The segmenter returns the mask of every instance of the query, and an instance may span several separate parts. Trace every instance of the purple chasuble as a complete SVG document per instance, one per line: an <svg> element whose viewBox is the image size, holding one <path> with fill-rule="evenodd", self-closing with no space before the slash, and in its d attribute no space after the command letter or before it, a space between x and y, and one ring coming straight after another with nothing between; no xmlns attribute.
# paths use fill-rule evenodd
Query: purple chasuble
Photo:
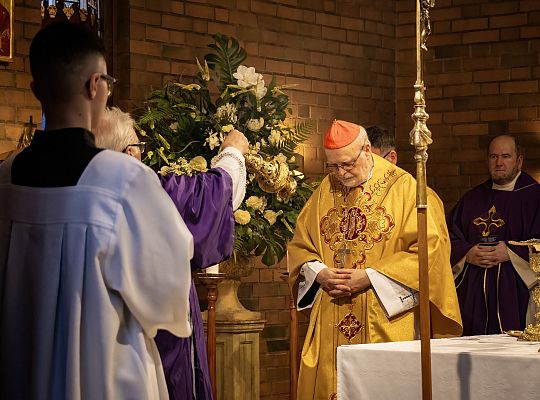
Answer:
<svg viewBox="0 0 540 400"><path fill-rule="evenodd" d="M229 258L232 254L234 239L234 219L232 205L232 179L223 169L216 168L193 176L171 174L160 178L163 187L171 198L194 238L194 256L190 263L193 270L207 267ZM197 400L213 399L208 366L204 331L200 309L194 283L192 282L190 293L190 310L193 333L191 338L179 338L164 330L160 330L155 338L160 354L171 400L184 400L193 399L194 392ZM191 340L193 340L194 353L192 358Z"/></svg>
<svg viewBox="0 0 540 400"><path fill-rule="evenodd" d="M528 248L524 246L516 246L508 244L509 240L519 241L540 237L540 185L529 175L522 171L513 191L493 190L491 179L476 187L464 195L447 217L447 222L451 243L451 264L456 265L473 246L489 238L505 242L509 249L528 262ZM529 290L512 265L510 260L497 266L487 269L466 262L463 271L455 280L463 323L463 335L494 334L509 330L524 330L529 298Z"/></svg>

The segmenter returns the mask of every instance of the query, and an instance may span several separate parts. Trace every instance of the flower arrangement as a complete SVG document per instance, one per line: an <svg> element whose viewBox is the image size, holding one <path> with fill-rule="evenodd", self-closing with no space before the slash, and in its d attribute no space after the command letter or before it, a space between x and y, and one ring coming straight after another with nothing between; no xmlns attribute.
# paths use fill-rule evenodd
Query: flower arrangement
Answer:
<svg viewBox="0 0 540 400"><path fill-rule="evenodd" d="M149 150L143 161L163 175L170 173L191 175L208 169L212 159L217 155L224 136L234 128L244 133L250 144L250 152L259 154L288 166L291 179L297 180L296 192L288 199L262 190L252 172L248 174L245 200L234 214L236 224L234 257L261 256L264 265L273 265L286 254L286 244L292 237L298 214L315 187L307 183L295 163L295 151L297 144L308 138L311 130L309 122L289 122L288 96L283 92L286 86L277 86L274 77L267 87L262 75L242 64L246 57L246 53L237 40L217 33L203 62L196 61L199 71L193 83L171 82L161 89L151 92L146 102L146 108L137 122L140 134L144 136ZM216 85L212 92L209 86L211 82Z"/></svg>

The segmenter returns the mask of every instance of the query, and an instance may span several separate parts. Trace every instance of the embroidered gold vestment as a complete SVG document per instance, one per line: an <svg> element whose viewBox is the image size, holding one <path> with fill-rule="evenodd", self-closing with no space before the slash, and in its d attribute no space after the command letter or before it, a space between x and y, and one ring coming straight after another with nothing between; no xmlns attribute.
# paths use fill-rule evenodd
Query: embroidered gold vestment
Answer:
<svg viewBox="0 0 540 400"><path fill-rule="evenodd" d="M364 187L352 188L349 192L328 175L306 204L299 216L295 235L289 246L290 282L297 288L300 268L307 261L319 261L330 267L339 267L345 248L349 262L344 268L371 268L416 291L419 287L417 228L415 201L416 181L410 174L374 154L374 165L372 177ZM419 316L418 307L388 319L373 289L369 288L348 298L335 299L320 290L311 311L310 322L303 347L300 371L298 399L330 399L336 393L336 346L350 344L413 340ZM431 320L433 337L457 336L461 334L461 320L450 262L450 246L442 202L434 192L429 189L428 202L428 254L429 260Z"/></svg>

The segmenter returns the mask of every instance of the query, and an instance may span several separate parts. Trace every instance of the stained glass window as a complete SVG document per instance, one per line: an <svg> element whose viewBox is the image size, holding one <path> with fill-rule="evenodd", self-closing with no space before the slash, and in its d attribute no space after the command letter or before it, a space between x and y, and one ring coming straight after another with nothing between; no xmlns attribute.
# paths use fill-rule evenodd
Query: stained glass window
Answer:
<svg viewBox="0 0 540 400"><path fill-rule="evenodd" d="M45 0L41 2L42 27L57 20L69 20L70 22L88 25L93 30L102 36L103 32L102 23L102 11L101 0L80 0L76 1L60 0Z"/></svg>

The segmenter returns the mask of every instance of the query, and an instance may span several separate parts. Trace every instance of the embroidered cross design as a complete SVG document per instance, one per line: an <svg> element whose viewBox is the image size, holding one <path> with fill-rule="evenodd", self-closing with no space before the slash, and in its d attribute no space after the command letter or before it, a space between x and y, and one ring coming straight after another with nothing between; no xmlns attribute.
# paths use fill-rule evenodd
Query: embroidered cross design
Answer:
<svg viewBox="0 0 540 400"><path fill-rule="evenodd" d="M483 229L481 233L484 238L490 235L491 229L493 227L497 227L497 228L501 227L506 224L503 219L499 218L495 218L496 210L495 206L492 206L488 212L487 218L478 217L473 220L473 222L476 226L483 227Z"/></svg>
<svg viewBox="0 0 540 400"><path fill-rule="evenodd" d="M340 322L338 325L339 331L350 341L363 327L358 319L352 313L348 313Z"/></svg>

